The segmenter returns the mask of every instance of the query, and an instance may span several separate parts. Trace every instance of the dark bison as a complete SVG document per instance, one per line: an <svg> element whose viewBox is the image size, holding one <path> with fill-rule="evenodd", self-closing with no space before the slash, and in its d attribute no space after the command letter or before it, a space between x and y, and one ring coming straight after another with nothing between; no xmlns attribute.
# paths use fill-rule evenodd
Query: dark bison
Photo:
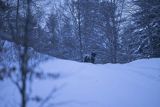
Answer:
<svg viewBox="0 0 160 107"><path fill-rule="evenodd" d="M93 53L92 51L91 55L85 55L84 60L84 62L96 63L95 62L96 53Z"/></svg>

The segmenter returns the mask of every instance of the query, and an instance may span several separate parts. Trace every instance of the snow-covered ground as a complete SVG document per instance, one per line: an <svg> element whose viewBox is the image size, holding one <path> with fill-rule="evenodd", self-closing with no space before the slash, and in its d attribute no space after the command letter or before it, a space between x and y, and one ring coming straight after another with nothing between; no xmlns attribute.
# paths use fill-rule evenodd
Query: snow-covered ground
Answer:
<svg viewBox="0 0 160 107"><path fill-rule="evenodd" d="M103 64L105 65L100 64L80 63L76 62L57 59L54 58L40 64L39 68L46 72L56 73L60 73L60 78L56 80L51 80L53 79L41 81L34 81L32 94L37 94L47 99L45 104L41 103L44 107L103 107L160 107L160 59L145 59L132 62L128 64ZM18 104L18 97L16 88L8 81L0 81L0 107L16 107ZM41 107L35 103L30 102L28 107ZM47 96L51 98L48 101Z"/></svg>

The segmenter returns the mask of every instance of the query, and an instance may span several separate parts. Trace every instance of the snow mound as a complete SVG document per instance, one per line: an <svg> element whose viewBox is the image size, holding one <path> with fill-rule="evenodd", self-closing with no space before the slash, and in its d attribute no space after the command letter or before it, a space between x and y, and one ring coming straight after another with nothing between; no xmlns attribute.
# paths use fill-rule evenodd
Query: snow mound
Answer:
<svg viewBox="0 0 160 107"><path fill-rule="evenodd" d="M54 58L40 64L38 68L45 72L54 73L59 73L61 78L54 80L34 81L33 86L33 94L39 94L40 96L45 98L49 94L54 91L53 97L47 100L45 104L42 105L45 107L50 107L54 106L65 107L160 107L160 65L160 59L145 59L139 60L126 64L99 64L81 63L73 61L62 60ZM38 104L30 102L28 107L36 107ZM14 87L5 87L5 90L9 90ZM0 82L0 87L4 86L4 83ZM0 92L0 98L2 98L3 93ZM0 101L0 107L3 107L2 104ZM4 87L3 90L4 93Z"/></svg>

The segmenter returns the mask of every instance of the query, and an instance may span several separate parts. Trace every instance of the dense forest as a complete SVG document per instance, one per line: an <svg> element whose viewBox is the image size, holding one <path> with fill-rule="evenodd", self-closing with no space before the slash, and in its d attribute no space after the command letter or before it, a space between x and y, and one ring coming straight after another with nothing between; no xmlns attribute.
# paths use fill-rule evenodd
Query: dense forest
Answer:
<svg viewBox="0 0 160 107"><path fill-rule="evenodd" d="M7 1L1 0L0 3L0 39L1 46L0 49L2 54L4 46L6 41L13 42L22 46L26 46L36 51L42 53L64 59L67 59L79 61L83 61L85 55L93 52L97 54L96 59L96 63L124 63L129 62L136 59L145 58L160 57L160 14L160 4L159 0L153 0L155 1L147 0L63 0L59 1L53 0L6 0Z"/></svg>

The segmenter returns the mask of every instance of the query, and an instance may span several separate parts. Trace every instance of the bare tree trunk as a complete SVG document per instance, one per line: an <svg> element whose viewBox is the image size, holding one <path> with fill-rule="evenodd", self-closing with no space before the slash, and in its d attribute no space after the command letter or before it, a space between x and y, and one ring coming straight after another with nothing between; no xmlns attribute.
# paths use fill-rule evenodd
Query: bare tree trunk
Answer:
<svg viewBox="0 0 160 107"><path fill-rule="evenodd" d="M117 61L117 39L118 35L117 30L116 17L116 4L115 0L112 0L114 1L110 1L114 4L113 10L112 8L111 20L113 25L112 26L112 34L111 32L112 36L111 34L112 38L112 48L111 46L112 50L112 63L116 63Z"/></svg>
<svg viewBox="0 0 160 107"><path fill-rule="evenodd" d="M22 83L22 87L21 94L22 100L21 104L22 103L21 107L27 107L27 101L26 90L27 86L26 82L27 80L26 76L27 78L28 66L28 57L29 59L28 52L28 39L29 41L28 36L28 32L29 30L28 29L29 25L30 11L31 13L30 8L30 0L27 0L27 4L26 13L27 14L26 17L26 21L24 31L25 31L23 43L24 48L23 51L21 58L22 61L21 66Z"/></svg>
<svg viewBox="0 0 160 107"><path fill-rule="evenodd" d="M17 0L17 4L16 15L16 36L18 36L19 32L18 24L19 22L19 0Z"/></svg>
<svg viewBox="0 0 160 107"><path fill-rule="evenodd" d="M82 41L81 28L81 22L80 9L80 1L78 0L78 32L80 45L80 57L82 62L83 60L83 48Z"/></svg>
<svg viewBox="0 0 160 107"><path fill-rule="evenodd" d="M121 19L122 21L122 15L124 7L125 0L122 0L121 5L117 3L120 1L116 0L111 0L111 2L114 6L114 10L113 8L112 13L111 20L113 24L112 29L112 56L113 54L112 59L112 63L117 63L117 54L118 40L118 33L120 29ZM116 13L117 11L120 16L118 17L117 18ZM120 6L119 10L118 8L117 10L117 6Z"/></svg>
<svg viewBox="0 0 160 107"><path fill-rule="evenodd" d="M26 72L28 71L24 70L27 68L23 67L22 68L21 70L22 74L22 83L21 96L21 107L27 107L26 93ZM21 65L24 66L26 65Z"/></svg>
<svg viewBox="0 0 160 107"><path fill-rule="evenodd" d="M152 41L152 37L150 36L152 36L151 32L151 28L150 25L147 26L149 38L149 51L151 52L147 52L148 55L146 56L150 57L148 58L153 57L154 52L152 51L154 51L153 48Z"/></svg>

